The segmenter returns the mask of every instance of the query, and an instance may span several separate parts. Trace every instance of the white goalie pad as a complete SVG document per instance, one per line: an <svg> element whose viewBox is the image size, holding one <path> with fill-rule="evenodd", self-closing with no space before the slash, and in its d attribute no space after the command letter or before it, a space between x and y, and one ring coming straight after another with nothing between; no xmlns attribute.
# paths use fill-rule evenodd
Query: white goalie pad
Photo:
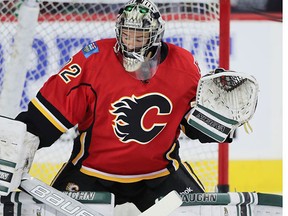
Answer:
<svg viewBox="0 0 288 216"><path fill-rule="evenodd" d="M28 172L31 166L33 159L35 153L38 147L39 143L39 138L35 136L30 133L26 132L26 124L15 120L0 116L0 195L3 196L8 195L12 191L17 189L20 184L22 177L23 172Z"/></svg>
<svg viewBox="0 0 288 216"><path fill-rule="evenodd" d="M205 134L222 143L229 135L233 133L236 128L249 121L255 113L258 97L259 88L256 79L252 76L242 73L231 71L225 71L222 69L215 69L217 70L201 78L198 84L196 101L196 105L192 110L188 118L188 123Z"/></svg>

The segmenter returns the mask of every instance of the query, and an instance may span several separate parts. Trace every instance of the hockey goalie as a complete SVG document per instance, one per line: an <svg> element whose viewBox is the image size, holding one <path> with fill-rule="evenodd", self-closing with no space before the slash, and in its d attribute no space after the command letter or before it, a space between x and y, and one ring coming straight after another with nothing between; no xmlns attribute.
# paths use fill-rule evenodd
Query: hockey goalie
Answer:
<svg viewBox="0 0 288 216"><path fill-rule="evenodd" d="M258 84L254 77L245 74L232 71L226 71L222 69L218 69L202 77L199 81L196 100L191 103L191 109L185 116L187 123L198 131L197 133L202 133L210 139L219 142L230 140L232 135L236 128L248 122L254 114L258 98ZM39 145L39 138L28 131L26 124L20 121L0 116L0 123L0 196L6 196L12 191L17 190L25 173L28 173L32 163L34 155Z"/></svg>

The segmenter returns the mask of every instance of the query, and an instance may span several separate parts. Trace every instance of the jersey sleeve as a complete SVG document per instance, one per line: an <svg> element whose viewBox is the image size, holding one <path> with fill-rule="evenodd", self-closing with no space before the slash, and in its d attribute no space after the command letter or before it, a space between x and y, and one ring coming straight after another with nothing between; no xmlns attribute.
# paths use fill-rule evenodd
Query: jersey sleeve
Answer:
<svg viewBox="0 0 288 216"><path fill-rule="evenodd" d="M80 51L70 59L68 63L60 70L60 72L50 77L37 94L35 98L31 100L28 106L28 110L19 114L16 119L26 123L28 131L36 135L40 138L40 147L44 147L49 146L53 143L65 132L70 128L77 124L81 125L82 129L88 128L93 120L93 113L96 102L96 94L91 83L91 77L89 77L89 62L93 56L86 57L83 52Z"/></svg>

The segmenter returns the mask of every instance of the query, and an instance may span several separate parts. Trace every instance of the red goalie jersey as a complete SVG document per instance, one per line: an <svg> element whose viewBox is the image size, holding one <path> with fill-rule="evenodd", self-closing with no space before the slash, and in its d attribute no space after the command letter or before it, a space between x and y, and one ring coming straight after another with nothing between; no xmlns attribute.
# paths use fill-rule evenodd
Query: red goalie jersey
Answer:
<svg viewBox="0 0 288 216"><path fill-rule="evenodd" d="M172 171L177 170L180 162L178 154L179 145L177 140L180 130L180 125L186 127L184 131L192 138L205 142L214 141L186 125L184 116L191 109L190 102L195 99L197 86L200 74L197 64L189 52L172 44L162 43L162 59L156 74L150 80L145 82L137 80L127 73L118 60L113 50L116 39L105 39L90 44L73 56L60 72L49 79L30 103L27 112L20 113L17 118L27 124L29 131L40 137L40 147L49 146L65 131L77 124L80 134L75 140L73 152L70 160L74 165L78 166L83 173L104 179L122 182L134 182L144 179L150 179L167 175Z"/></svg>

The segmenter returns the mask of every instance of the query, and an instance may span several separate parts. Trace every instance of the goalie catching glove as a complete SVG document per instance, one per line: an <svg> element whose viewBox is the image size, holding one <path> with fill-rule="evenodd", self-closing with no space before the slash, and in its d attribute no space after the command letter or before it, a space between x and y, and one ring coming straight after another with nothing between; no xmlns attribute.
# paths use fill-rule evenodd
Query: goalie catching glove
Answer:
<svg viewBox="0 0 288 216"><path fill-rule="evenodd" d="M236 128L248 122L252 117L254 115L257 103L259 88L256 79L252 76L242 73L231 71L226 71L223 69L216 69L216 70L204 76L199 80L196 99L196 105L191 110L187 120L190 125L212 138L218 142L223 142L227 139L229 135L232 135Z"/></svg>
<svg viewBox="0 0 288 216"><path fill-rule="evenodd" d="M26 131L26 124L15 120L0 116L0 196L6 196L12 191L17 189L21 182L22 177L23 173L28 173L31 167L35 153L38 148L39 142L39 138L30 133Z"/></svg>

